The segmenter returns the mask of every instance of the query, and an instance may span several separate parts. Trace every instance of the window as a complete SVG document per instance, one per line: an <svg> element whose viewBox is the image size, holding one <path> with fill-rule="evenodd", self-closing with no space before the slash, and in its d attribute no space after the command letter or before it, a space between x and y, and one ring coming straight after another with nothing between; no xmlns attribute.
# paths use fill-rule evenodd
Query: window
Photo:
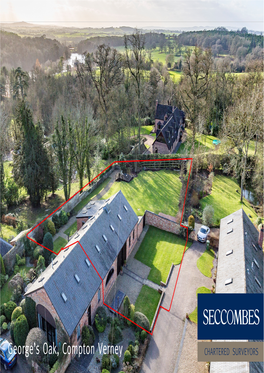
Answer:
<svg viewBox="0 0 264 373"><path fill-rule="evenodd" d="M100 292L100 288L99 287L98 294L98 304L100 302L101 296Z"/></svg>
<svg viewBox="0 0 264 373"><path fill-rule="evenodd" d="M88 259L86 257L85 261L88 267L90 267L90 263Z"/></svg>
<svg viewBox="0 0 264 373"><path fill-rule="evenodd" d="M110 224L110 228L114 233L114 228L112 224Z"/></svg>
<svg viewBox="0 0 264 373"><path fill-rule="evenodd" d="M231 250L230 250L226 252L226 256L228 256L232 254L233 252L232 248Z"/></svg>
<svg viewBox="0 0 264 373"><path fill-rule="evenodd" d="M66 295L64 295L66 294L62 292L61 295L62 298L65 303L66 303L67 299Z"/></svg>
<svg viewBox="0 0 264 373"><path fill-rule="evenodd" d="M78 284L80 281L80 279L78 275L76 273L74 276L76 281L77 281Z"/></svg>
<svg viewBox="0 0 264 373"><path fill-rule="evenodd" d="M131 236L129 236L129 248L131 244Z"/></svg>
<svg viewBox="0 0 264 373"><path fill-rule="evenodd" d="M134 239L135 233L133 229L133 241Z"/></svg>
<svg viewBox="0 0 264 373"><path fill-rule="evenodd" d="M233 219L231 219L226 223L229 224L233 222Z"/></svg>
<svg viewBox="0 0 264 373"><path fill-rule="evenodd" d="M233 283L233 278L229 278L231 279L228 279L225 281L225 285L228 285Z"/></svg>
<svg viewBox="0 0 264 373"><path fill-rule="evenodd" d="M121 221L122 219L119 213L118 215L117 215L119 220Z"/></svg>
<svg viewBox="0 0 264 373"><path fill-rule="evenodd" d="M128 209L126 205L123 205L124 208L127 213Z"/></svg>
<svg viewBox="0 0 264 373"><path fill-rule="evenodd" d="M80 324L78 324L77 331L77 340L81 339L80 338Z"/></svg>
<svg viewBox="0 0 264 373"><path fill-rule="evenodd" d="M98 252L99 253L100 253L100 249L98 245L95 245L96 249Z"/></svg>
<svg viewBox="0 0 264 373"><path fill-rule="evenodd" d="M113 267L109 272L106 280L106 286L107 286L110 280L113 275L114 271Z"/></svg>
<svg viewBox="0 0 264 373"><path fill-rule="evenodd" d="M103 237L103 238L105 242L107 242L107 238L104 234Z"/></svg>
<svg viewBox="0 0 264 373"><path fill-rule="evenodd" d="M253 261L255 264L258 269L259 267L259 265L256 259L254 257Z"/></svg>
<svg viewBox="0 0 264 373"><path fill-rule="evenodd" d="M82 227L85 223L85 221L82 221Z"/></svg>
<svg viewBox="0 0 264 373"><path fill-rule="evenodd" d="M257 277L255 277L255 280L258 286L261 288L261 284L259 280L258 281Z"/></svg>
<svg viewBox="0 0 264 373"><path fill-rule="evenodd" d="M233 228L232 228L228 230L227 233L228 234L232 233L233 232Z"/></svg>

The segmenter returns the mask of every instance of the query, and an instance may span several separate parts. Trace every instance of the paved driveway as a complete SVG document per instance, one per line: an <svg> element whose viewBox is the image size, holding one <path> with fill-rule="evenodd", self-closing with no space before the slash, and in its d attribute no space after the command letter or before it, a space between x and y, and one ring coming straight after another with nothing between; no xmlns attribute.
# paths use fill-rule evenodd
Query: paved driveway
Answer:
<svg viewBox="0 0 264 373"><path fill-rule="evenodd" d="M174 298L170 312L161 309L147 353L141 371L143 373L161 373L159 372L173 373L175 368L183 330L186 313L191 313L195 308L197 304L196 297L196 291L198 287L203 286L211 288L212 283L212 279L205 277L198 269L196 264L197 260L205 250L206 245L195 241L190 248L186 251L183 261L176 289ZM166 308L169 308L172 295L179 268L179 266L175 267L170 280L162 306ZM188 360L192 360L196 367L196 348L193 352L190 348ZM196 369L191 372L196 373Z"/></svg>

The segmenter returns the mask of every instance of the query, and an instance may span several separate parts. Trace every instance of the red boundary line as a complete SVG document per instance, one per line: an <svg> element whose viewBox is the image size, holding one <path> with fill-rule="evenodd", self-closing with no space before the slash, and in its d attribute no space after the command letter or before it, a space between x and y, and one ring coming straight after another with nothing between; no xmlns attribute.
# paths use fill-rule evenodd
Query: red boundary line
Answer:
<svg viewBox="0 0 264 373"><path fill-rule="evenodd" d="M187 194L190 176L191 170L192 168L193 158L174 158L172 159L158 159L138 160L116 161L113 162L82 188L61 205L26 234L27 238L33 242L46 249L57 255L63 250L77 243L80 245L84 253L92 265L102 282L103 304L113 311L117 313L132 323L144 330L151 335L153 334L158 317L161 309L163 309L168 312L170 312L175 293L178 280L181 269L182 263L186 249L187 244L188 240L188 231L187 227L182 224L183 213L185 205ZM186 241L178 273L174 288L172 297L169 309L159 306L159 308L153 328L151 333L148 331L111 307L104 302L104 287L103 280L90 259L82 246L79 241L77 241L63 248L61 248L58 254L35 241L31 238L28 235L63 206L69 201L83 189L96 179L104 172L114 164L122 163L143 162L153 162L168 161L173 160L190 160L191 162L184 199L181 218L180 222L180 226L187 229Z"/></svg>

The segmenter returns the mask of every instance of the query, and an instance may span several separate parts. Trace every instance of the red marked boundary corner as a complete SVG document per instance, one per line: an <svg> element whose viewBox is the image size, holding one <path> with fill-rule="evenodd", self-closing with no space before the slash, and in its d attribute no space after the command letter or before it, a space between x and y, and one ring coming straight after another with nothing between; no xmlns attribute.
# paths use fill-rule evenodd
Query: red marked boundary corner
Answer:
<svg viewBox="0 0 264 373"><path fill-rule="evenodd" d="M182 224L183 213L184 211L187 194L190 176L191 170L192 168L193 158L173 158L169 159L158 159L138 160L116 161L113 162L82 188L61 205L26 234L27 238L33 242L57 255L62 251L67 248L78 243L81 247L83 251L92 265L96 272L102 282L103 304L113 311L126 319L137 326L144 330L151 335L153 334L160 311L162 309L168 312L170 312L175 293L178 280L180 273L183 260L188 240L188 227ZM125 163L146 162L150 162L173 161L171 160L191 161L190 166L188 177L183 206L181 218L180 222L180 226L187 229L186 240L184 249L179 269L176 281L174 287L173 293L169 309L164 308L160 305L157 313L156 319L151 332L143 328L119 312L115 310L105 303L104 296L104 285L103 280L93 264L91 259L90 259L82 246L79 241L77 241L63 248L57 253L51 250L40 244L30 237L29 236L30 233L56 212L75 196L82 190L95 180L103 173L112 166L119 163Z"/></svg>

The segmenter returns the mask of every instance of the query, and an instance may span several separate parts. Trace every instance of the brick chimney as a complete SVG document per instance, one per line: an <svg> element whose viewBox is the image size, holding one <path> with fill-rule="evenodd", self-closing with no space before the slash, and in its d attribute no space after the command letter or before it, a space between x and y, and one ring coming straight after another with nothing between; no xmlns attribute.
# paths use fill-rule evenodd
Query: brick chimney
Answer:
<svg viewBox="0 0 264 373"><path fill-rule="evenodd" d="M262 249L263 242L264 230L264 224L262 224L259 232L258 244L261 249Z"/></svg>

